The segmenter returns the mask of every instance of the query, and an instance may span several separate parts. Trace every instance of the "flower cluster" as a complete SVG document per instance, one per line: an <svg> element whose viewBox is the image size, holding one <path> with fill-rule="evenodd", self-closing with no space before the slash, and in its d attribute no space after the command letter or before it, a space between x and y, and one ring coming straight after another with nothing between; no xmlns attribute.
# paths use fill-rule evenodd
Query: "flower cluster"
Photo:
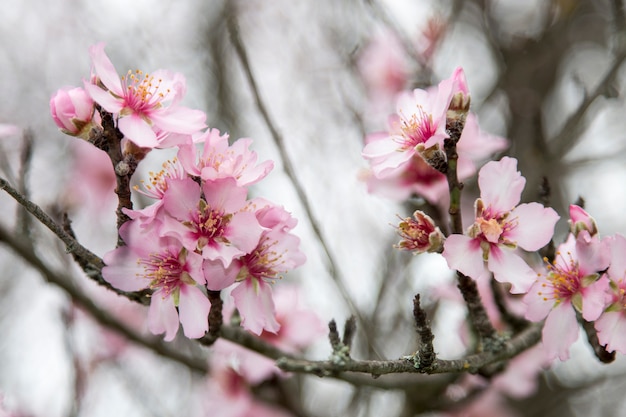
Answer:
<svg viewBox="0 0 626 417"><path fill-rule="evenodd" d="M363 175L369 191L399 201L404 200L413 195L422 197L431 203L443 207L447 204L448 187L445 175L435 168L445 157L442 152L444 141L449 136L446 130L447 113L460 103L466 113L469 106L469 91L463 70L459 67L450 78L442 81L435 87L403 92L398 95L396 113L389 117L389 129L385 132L378 132L367 135L362 155L370 164L370 170ZM508 143L505 139L482 132L479 127L477 117L471 112L466 116L465 127L457 144L458 160L458 172L461 179L468 178L476 172L476 162L506 148Z"/></svg>
<svg viewBox="0 0 626 417"><path fill-rule="evenodd" d="M261 198L249 199L247 187L263 179L274 168L271 161L257 163L257 154L250 150L251 139L239 139L230 145L228 136L215 129L205 129L205 113L178 105L186 90L184 76L160 70L147 75L138 70L119 78L101 43L89 49L94 69L90 81L85 82L84 87L59 90L51 99L50 106L54 120L63 132L86 139L93 135L92 129L102 130L98 108L111 114L124 138L122 146L127 146L129 141L138 149L174 147L178 149L177 157L164 163L160 171L150 173L149 181L135 190L152 199L153 203L141 209L123 209L130 220L121 225L119 234L125 244L104 255L103 279L122 291L152 290L147 328L155 334L165 333L165 340L173 340L181 323L186 337L201 338L208 329L208 317L211 305L206 292L229 289L242 320L242 326L253 333L278 332L280 325L276 319L271 284L284 273L304 263L305 257L299 250L299 239L291 233L297 222L285 209Z"/></svg>
<svg viewBox="0 0 626 417"><path fill-rule="evenodd" d="M542 340L546 359L568 359L570 347L578 337L580 320L594 323L599 343L609 351L626 352L626 260L626 238L617 235L600 239L596 223L580 206L570 206L570 232L564 243L558 246L554 259L544 258L544 262L531 262L532 256L551 242L559 216L554 210L535 202L519 204L526 180L517 169L517 159L508 157L486 163L478 173L480 197L475 201L475 218L464 234L457 230L446 236L426 213L416 210L413 218L402 218L396 229L401 238L396 248L416 253L441 252L450 268L477 281L482 292L488 291L490 277L510 287L510 293L523 295L522 313L530 321L545 321ZM441 207L449 205L449 186L447 176L437 170L445 140L451 135L456 120L461 120L463 127L455 147L458 156L457 177L461 179L471 175L475 169L472 160L478 160L504 147L505 140L485 140L478 127L476 117L468 113L469 93L463 70L457 69L452 77L426 90L419 89L399 95L397 113L390 118L388 132L369 135L362 155L370 163L371 171L367 179L370 190L402 200L416 194Z"/></svg>

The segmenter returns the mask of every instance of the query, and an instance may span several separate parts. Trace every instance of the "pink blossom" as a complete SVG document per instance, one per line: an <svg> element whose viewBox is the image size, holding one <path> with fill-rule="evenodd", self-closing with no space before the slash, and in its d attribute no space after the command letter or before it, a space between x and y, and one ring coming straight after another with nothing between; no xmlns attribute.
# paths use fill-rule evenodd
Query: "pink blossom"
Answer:
<svg viewBox="0 0 626 417"><path fill-rule="evenodd" d="M397 227L397 231L402 239L395 247L405 250L413 251L414 253L433 252L437 252L441 249L445 238L443 234L430 217L418 210L414 212L413 219L408 217L402 220Z"/></svg>
<svg viewBox="0 0 626 417"><path fill-rule="evenodd" d="M158 218L162 225L160 229L161 235L174 237L182 242L183 246L190 251L200 251L204 259L221 261L225 268L229 266L233 259L251 252L258 244L262 229L254 213L247 209L247 189L237 186L235 179L227 178L204 182L202 187L189 177L185 179L172 179L168 181L168 186L163 195L163 206L165 213Z"/></svg>
<svg viewBox="0 0 626 417"><path fill-rule="evenodd" d="M361 176L367 182L368 192L386 197L396 201L404 201L413 194L422 197L431 203L446 208L449 204L449 195L447 179L444 175L429 165L419 154L415 154L411 159L392 175L378 178L371 171ZM474 114L469 113L460 139L457 145L458 160L457 175L461 181L472 176L477 172L476 164L495 153L504 150L508 145L507 140L501 137L488 134L480 130L477 118ZM388 134L383 132L367 135L366 143L379 140L384 140Z"/></svg>
<svg viewBox="0 0 626 417"><path fill-rule="evenodd" d="M190 135L206 127L205 123L206 115L200 111L178 106L178 102L182 99L186 89L184 77L178 73L173 74L164 70L158 70L149 75L138 70L134 72L129 71L125 76L120 78L112 63L104 51L104 43L98 43L90 48L90 54L97 79L95 83L85 82L85 88L93 100L109 112L118 116L118 126L122 133L139 147L150 148L159 147L166 136L164 133L186 134Z"/></svg>
<svg viewBox="0 0 626 417"><path fill-rule="evenodd" d="M532 321L540 321L547 317L542 334L542 340L549 358L569 359L569 347L577 340L579 330L575 310L580 312L585 320L590 321L596 320L601 314L607 302L607 291L609 287L609 279L605 276L600 277L598 271L604 270L609 264L607 240L600 240L597 235L587 241L581 234L577 240L571 233L566 242L559 246L556 258L553 263L548 265L547 273L541 273L524 298L524 302L528 305L526 318Z"/></svg>
<svg viewBox="0 0 626 417"><path fill-rule="evenodd" d="M617 234L609 240L611 258L610 265L606 274L610 281L608 304L605 310L595 323L599 341L601 345L606 345L607 351L617 351L626 355L626 253L626 239L621 235Z"/></svg>
<svg viewBox="0 0 626 417"><path fill-rule="evenodd" d="M202 154L198 158L195 144L191 143L181 147L178 156L186 171L193 176L198 176L203 180L213 180L221 178L235 178L238 186L245 186L255 184L266 176L273 169L273 162L268 160L257 165L257 153L248 149L253 140L249 139L239 139L229 146L228 134L221 135L218 129L210 129L193 141L197 143L204 143Z"/></svg>
<svg viewBox="0 0 626 417"><path fill-rule="evenodd" d="M280 207L274 207L260 210L261 216L261 225L266 228L262 233L257 245L247 253L235 259L229 267L225 267L222 263L217 262L205 261L204 270L207 281L207 288L218 291L239 281L239 286L232 290L231 294L242 318L242 326L248 330L258 335L264 330L275 333L279 330L280 326L275 317L275 308L270 284L282 274L303 264L306 259L305 255L298 250L300 239L289 232L288 222L283 215L287 213Z"/></svg>
<svg viewBox="0 0 626 417"><path fill-rule="evenodd" d="M518 204L526 181L517 170L517 159L505 157L497 162L493 161L486 164L479 172L479 185L482 195L476 202L476 219L465 235L453 234L446 239L443 254L450 268L454 269L475 279L487 279L490 271L497 281L512 283L511 293L525 293L535 280L536 274L514 250L518 247L530 251L536 251L548 243L553 235L554 227L559 217L553 209L544 207L539 203Z"/></svg>
<svg viewBox="0 0 626 417"><path fill-rule="evenodd" d="M202 337L208 328L208 316L210 304L207 298L196 285L206 283L202 270L202 256L184 248L177 239L157 236L155 227L143 227L139 221L133 220L124 224L120 229L120 233L126 244L106 254L104 260L106 265L102 271L103 277L115 287L124 291L136 291L148 288L153 290L148 317L148 329L155 334L165 333L165 340L172 341L179 327L179 320L183 327L185 336L192 338Z"/></svg>
<svg viewBox="0 0 626 417"><path fill-rule="evenodd" d="M389 120L389 135L381 139L367 143L362 152L364 158L370 161L371 166L374 176L380 179L395 175L405 166L418 151L433 148L443 148L443 140L448 137L445 128L447 111L453 96L459 92L467 94L467 86L463 71L459 67L451 78L441 81L438 86L426 90L416 89L412 92L406 92L399 95L397 103L397 113L391 116Z"/></svg>
<svg viewBox="0 0 626 417"><path fill-rule="evenodd" d="M174 160L168 160L162 164L162 169L157 172L150 171L148 181L141 180L143 190L138 186L134 186L134 190L156 201L152 204L140 210L123 209L124 213L132 219L141 219L144 224L150 223L158 217L159 213L163 206L163 199L168 188L170 180L183 180L189 178L178 160L175 157Z"/></svg>
<svg viewBox="0 0 626 417"><path fill-rule="evenodd" d="M92 121L94 114L94 102L84 89L77 87L60 89L53 95L49 102L52 118L63 133L73 136L78 136L84 139L88 139L91 130L94 125Z"/></svg>

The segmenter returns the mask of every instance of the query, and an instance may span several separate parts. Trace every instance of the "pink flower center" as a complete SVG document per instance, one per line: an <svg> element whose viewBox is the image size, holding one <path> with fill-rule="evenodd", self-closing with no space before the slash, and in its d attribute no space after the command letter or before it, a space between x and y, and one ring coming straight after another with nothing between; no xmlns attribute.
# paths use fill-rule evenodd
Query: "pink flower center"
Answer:
<svg viewBox="0 0 626 417"><path fill-rule="evenodd" d="M517 218L508 219L509 212L503 213L494 213L490 205L486 210L482 206L482 201L478 200L477 216L474 225L470 228L469 235L474 238L480 238L490 244L500 244L515 247L517 242L510 241L507 237L508 233L517 226Z"/></svg>
<svg viewBox="0 0 626 417"><path fill-rule="evenodd" d="M547 292L541 291L538 294L544 298L544 300L553 299L557 302L570 299L581 290L581 279L578 262L574 260L569 252L567 253L569 259L565 260L562 256L561 259L567 261L562 263L565 266L557 264L556 260L550 265L545 257L544 260L547 264L548 272L547 277L548 283L543 283L541 288L546 288ZM557 252L557 256L561 256L561 252ZM550 289L547 287L553 287Z"/></svg>
<svg viewBox="0 0 626 417"><path fill-rule="evenodd" d="M279 266L285 264L285 255L288 251L278 252L273 248L279 241L270 241L269 236L264 236L255 250L243 257L242 262L244 266L239 273L237 279L239 281L244 280L251 276L258 279L269 279L276 278L281 271L285 270Z"/></svg>
<svg viewBox="0 0 626 417"><path fill-rule="evenodd" d="M144 267L145 273L138 275L151 280L150 288L154 290L162 289L166 297L173 291L179 288L183 281L183 276L186 272L178 256L174 256L169 253L157 253L151 255L146 259L141 259L137 261ZM181 253L183 257L185 256Z"/></svg>
<svg viewBox="0 0 626 417"><path fill-rule="evenodd" d="M192 230L198 242L196 247L200 250L207 245L218 243L229 243L225 236L226 228L233 214L225 214L222 212L211 209L204 200L201 200L196 215L196 220L193 222L188 221L183 223Z"/></svg>
<svg viewBox="0 0 626 417"><path fill-rule="evenodd" d="M138 186L133 187L135 190L153 199L162 199L164 194L168 188L167 179L185 179L185 173L182 167L178 162L176 157L172 161L168 160L162 164L162 169L158 172L150 171L148 183L143 180L141 182L146 191L140 190Z"/></svg>
<svg viewBox="0 0 626 417"><path fill-rule="evenodd" d="M401 114L402 119L400 128L402 132L402 138L399 142L401 146L399 150L404 151L415 148L416 146L425 142L436 134L436 127L433 122L432 115L425 113L422 107L418 105L416 112L412 114L409 119L405 115Z"/></svg>
<svg viewBox="0 0 626 417"><path fill-rule="evenodd" d="M161 103L167 96L170 92L169 88L166 89L161 86L162 79L156 79L152 76L139 70L132 72L129 70L126 76L122 78L122 84L125 91L124 99L127 107L136 113L140 113L161 107Z"/></svg>

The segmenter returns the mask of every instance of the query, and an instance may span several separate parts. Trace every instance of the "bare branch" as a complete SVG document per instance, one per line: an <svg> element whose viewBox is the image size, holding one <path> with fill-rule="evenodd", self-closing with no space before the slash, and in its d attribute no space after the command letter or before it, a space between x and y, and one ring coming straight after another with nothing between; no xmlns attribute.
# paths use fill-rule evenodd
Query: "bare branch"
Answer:
<svg viewBox="0 0 626 417"><path fill-rule="evenodd" d="M93 302L89 296L72 283L68 277L52 270L34 253L31 246L24 243L22 238L13 235L2 226L0 226L0 239L25 261L40 272L47 281L63 289L72 299L76 303L84 309L101 324L114 330L131 341L147 348L162 356L183 364L192 370L207 374L208 366L205 361L187 357L164 343L161 339L150 337L144 337L103 310Z"/></svg>

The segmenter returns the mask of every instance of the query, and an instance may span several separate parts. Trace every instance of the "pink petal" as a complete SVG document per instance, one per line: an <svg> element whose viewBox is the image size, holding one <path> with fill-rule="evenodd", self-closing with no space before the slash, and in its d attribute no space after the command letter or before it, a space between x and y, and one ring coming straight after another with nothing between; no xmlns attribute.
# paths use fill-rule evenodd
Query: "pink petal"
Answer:
<svg viewBox="0 0 626 417"><path fill-rule="evenodd" d="M203 336L208 329L208 317L211 305L209 301L199 288L189 285L182 285L180 288L179 311L180 322L183 327L183 331L186 337L191 338L199 338Z"/></svg>
<svg viewBox="0 0 626 417"><path fill-rule="evenodd" d="M613 280L617 281L626 275L626 255L626 238L619 234L615 234L613 238L609 242L611 254L611 263L607 273Z"/></svg>
<svg viewBox="0 0 626 417"><path fill-rule="evenodd" d="M451 269L458 271L477 280L487 278L488 274L483 258L483 252L480 246L480 241L463 235L453 234L448 237L445 242L443 255Z"/></svg>
<svg viewBox="0 0 626 417"><path fill-rule="evenodd" d="M582 313L583 318L588 321L593 321L598 319L611 300L610 293L609 280L607 276L603 275L600 279L587 287L582 289L583 302Z"/></svg>
<svg viewBox="0 0 626 417"><path fill-rule="evenodd" d="M251 252L257 245L262 234L262 230L254 213L248 212L239 212L234 214L226 228L225 234L232 245L247 253Z"/></svg>
<svg viewBox="0 0 626 417"><path fill-rule="evenodd" d="M114 114L119 113L123 109L125 104L123 100L119 98L116 98L106 91L95 85L85 82L84 87L87 92L92 99L101 106L107 111Z"/></svg>
<svg viewBox="0 0 626 417"><path fill-rule="evenodd" d="M595 323L595 327L598 333L598 339L601 345L606 345L607 351L617 351L623 354L626 354L626 315L623 310L616 312L608 312L603 314Z"/></svg>
<svg viewBox="0 0 626 417"><path fill-rule="evenodd" d="M223 261L215 260L210 260L206 259L203 264L203 270L206 281L206 285L209 290L218 291L223 289L235 283L235 280L240 269L236 262L232 263L229 267L224 267Z"/></svg>
<svg viewBox="0 0 626 417"><path fill-rule="evenodd" d="M120 130L127 138L140 147L153 148L159 145L156 135L154 131L142 117L135 113L130 114L130 115L123 117L118 120L118 126Z"/></svg>
<svg viewBox="0 0 626 417"><path fill-rule="evenodd" d="M510 283L512 286L510 292L515 294L526 293L537 278L537 274L527 265L525 261L512 250L507 248L502 248L492 244L488 260L488 269L493 272L495 279L500 282Z"/></svg>
<svg viewBox="0 0 626 417"><path fill-rule="evenodd" d="M546 318L554 306L554 301L552 298L552 294L547 294L553 290L551 286L546 286L544 281L536 281L531 287L526 295L524 296L523 301L527 306L525 317L527 319L534 322L538 322Z"/></svg>
<svg viewBox="0 0 626 417"><path fill-rule="evenodd" d="M163 292L160 290L155 292L152 296L148 314L148 329L154 334L159 334L166 333L164 338L167 342L173 340L176 335L179 325L178 313L170 296L163 296Z"/></svg>
<svg viewBox="0 0 626 417"><path fill-rule="evenodd" d="M245 204L247 196L247 188L237 186L236 180L233 178L223 178L210 181L206 181L203 186L204 195L207 203L212 209L219 210L223 210L227 213L233 213L241 209Z"/></svg>
<svg viewBox="0 0 626 417"><path fill-rule="evenodd" d="M95 72L105 86L112 92L118 96L123 96L124 92L122 88L121 79L112 63L104 51L105 44L101 42L90 47L89 52L91 57Z"/></svg>
<svg viewBox="0 0 626 417"><path fill-rule="evenodd" d="M138 291L147 288L150 283L148 279L137 275L144 272L143 267L137 265L137 255L127 246L123 246L105 254L104 261L106 265L102 270L102 274L104 279L116 288L125 291Z"/></svg>
<svg viewBox="0 0 626 417"><path fill-rule="evenodd" d="M568 301L564 301L553 309L547 318L542 333L542 339L546 352L547 357L551 360L557 357L562 361L569 359L569 347L578 339L579 333L579 329L574 310L572 306Z"/></svg>
<svg viewBox="0 0 626 417"><path fill-rule="evenodd" d="M270 285L262 281L249 279L243 282L230 293L234 299L235 304L242 318L242 326L247 330L259 336L263 330L273 333L279 332L280 326L275 317L275 309Z"/></svg>
<svg viewBox="0 0 626 417"><path fill-rule="evenodd" d="M505 235L506 239L516 242L520 247L528 251L536 251L548 244L554 233L554 227L560 216L551 208L544 208L540 203L530 203L517 206L510 214L507 220L518 224Z"/></svg>
<svg viewBox="0 0 626 417"><path fill-rule="evenodd" d="M168 187L163 197L163 205L165 210L172 216L180 221L191 220L192 214L198 210L198 204L200 200L201 192L200 185L191 179L172 179L167 181Z"/></svg>
<svg viewBox="0 0 626 417"><path fill-rule="evenodd" d="M163 111L151 112L149 118L159 128L165 131L186 134L192 134L197 132L206 127L206 114L199 110L195 110L183 107L171 107Z"/></svg>
<svg viewBox="0 0 626 417"><path fill-rule="evenodd" d="M484 165L480 171L478 180L481 193L481 198L487 207L490 206L498 213L502 213L510 211L519 203L522 191L525 185L526 181L517 170L517 160L509 157L504 157L499 161L492 161Z"/></svg>

